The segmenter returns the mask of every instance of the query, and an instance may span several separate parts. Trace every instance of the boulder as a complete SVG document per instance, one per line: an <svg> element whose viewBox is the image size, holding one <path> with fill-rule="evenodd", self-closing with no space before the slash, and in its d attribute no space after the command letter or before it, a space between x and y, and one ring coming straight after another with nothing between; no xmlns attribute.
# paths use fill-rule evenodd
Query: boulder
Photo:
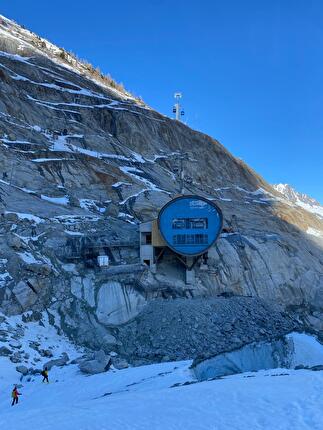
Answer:
<svg viewBox="0 0 323 430"><path fill-rule="evenodd" d="M40 355L44 356L42 357L46 357L50 358L54 356L53 355L52 351L48 350L44 350L43 349L39 350Z"/></svg>
<svg viewBox="0 0 323 430"><path fill-rule="evenodd" d="M30 368L29 370L29 374L35 375L37 374L41 374L42 370L37 368Z"/></svg>
<svg viewBox="0 0 323 430"><path fill-rule="evenodd" d="M104 361L96 360L97 359L86 361L81 362L79 365L80 370L84 373L93 375L94 374L102 373L108 371L111 365L111 358L107 357Z"/></svg>
<svg viewBox="0 0 323 430"><path fill-rule="evenodd" d="M72 364L79 364L84 361L84 357L78 357L74 359L69 363Z"/></svg>
<svg viewBox="0 0 323 430"><path fill-rule="evenodd" d="M308 369L308 367L301 364L296 366L294 366L296 367L293 369L298 370Z"/></svg>
<svg viewBox="0 0 323 430"><path fill-rule="evenodd" d="M51 274L52 270L53 270L51 265L46 263L30 263L28 264L27 265L27 270L31 271L39 275L47 276Z"/></svg>
<svg viewBox="0 0 323 430"><path fill-rule="evenodd" d="M21 281L17 284L16 284L12 291L23 310L29 310L31 306L35 304L37 300L37 294L23 281Z"/></svg>
<svg viewBox="0 0 323 430"><path fill-rule="evenodd" d="M102 350L98 350L100 351L95 351L94 354L94 360L101 362L103 362L107 361L109 357L107 356L106 355L104 351Z"/></svg>
<svg viewBox="0 0 323 430"><path fill-rule="evenodd" d="M4 346L2 347L0 347L0 356L8 356L12 354L12 351L8 348Z"/></svg>
<svg viewBox="0 0 323 430"><path fill-rule="evenodd" d="M310 370L315 371L323 371L323 365L318 365L310 367Z"/></svg>
<svg viewBox="0 0 323 430"><path fill-rule="evenodd" d="M22 357L20 352L16 351L18 352L16 352L10 356L10 358L11 362L16 363L20 363L22 361Z"/></svg>
<svg viewBox="0 0 323 430"><path fill-rule="evenodd" d="M121 344L114 336L108 333L105 333L102 339L102 343L104 343L107 347L112 346L120 346Z"/></svg>
<svg viewBox="0 0 323 430"><path fill-rule="evenodd" d="M21 238L14 234L12 234L7 238L7 242L10 247L16 250L26 249L27 247L23 240Z"/></svg>
<svg viewBox="0 0 323 430"><path fill-rule="evenodd" d="M29 373L29 371L27 367L22 365L20 365L16 367L17 372L18 372L25 376Z"/></svg>
<svg viewBox="0 0 323 430"><path fill-rule="evenodd" d="M107 216L116 217L118 216L119 212L119 207L117 205L110 203L107 207L105 213Z"/></svg>
<svg viewBox="0 0 323 430"><path fill-rule="evenodd" d="M124 359L119 357L111 357L111 362L114 367L119 370L124 369L129 367L129 366L128 362Z"/></svg>
<svg viewBox="0 0 323 430"><path fill-rule="evenodd" d="M21 343L13 339L11 341L10 339L9 346L16 349L20 349L22 347Z"/></svg>
<svg viewBox="0 0 323 430"><path fill-rule="evenodd" d="M67 364L69 360L69 359L68 355L64 352L60 358L52 360L49 361L44 364L43 368L47 367L48 370L51 370L53 366L61 367Z"/></svg>

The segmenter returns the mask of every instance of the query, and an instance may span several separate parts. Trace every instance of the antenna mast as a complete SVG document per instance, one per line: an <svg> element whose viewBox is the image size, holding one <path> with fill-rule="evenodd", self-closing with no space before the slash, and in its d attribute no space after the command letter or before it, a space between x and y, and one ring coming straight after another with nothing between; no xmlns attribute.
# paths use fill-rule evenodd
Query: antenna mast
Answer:
<svg viewBox="0 0 323 430"><path fill-rule="evenodd" d="M184 111L180 103L180 99L182 98L182 93L178 92L177 91L174 95L176 102L173 108L173 113L175 113L175 119L178 121L180 121L182 115L183 116L184 115Z"/></svg>

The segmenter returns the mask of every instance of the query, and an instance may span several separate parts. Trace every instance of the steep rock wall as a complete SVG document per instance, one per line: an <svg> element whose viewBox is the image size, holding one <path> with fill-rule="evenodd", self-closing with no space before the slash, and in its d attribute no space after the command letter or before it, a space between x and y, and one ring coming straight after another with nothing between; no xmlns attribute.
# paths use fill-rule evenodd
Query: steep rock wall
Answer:
<svg viewBox="0 0 323 430"><path fill-rule="evenodd" d="M235 158L217 141L151 109L128 94L96 80L84 67L73 58L63 59L52 45L3 18L0 23L0 251L0 307L7 313L14 314L29 310L53 309L60 314L62 327L77 340L90 345L117 344L115 325L122 324L135 317L145 304L158 297L206 297L226 293L255 296L275 300L285 306L300 309L312 317L312 324L317 326L321 320L323 280L322 237L307 234L308 228L323 233L322 218L290 203L243 162ZM138 223L156 217L159 209L180 191L179 157L185 152L185 192L204 196L215 200L223 210L226 233L222 234L214 248L210 250L207 272L196 268L196 284L189 287L183 282L183 268L165 257L156 276L139 265ZM82 250L104 245L102 238L114 246L109 250L112 268L103 272L90 266Z"/></svg>

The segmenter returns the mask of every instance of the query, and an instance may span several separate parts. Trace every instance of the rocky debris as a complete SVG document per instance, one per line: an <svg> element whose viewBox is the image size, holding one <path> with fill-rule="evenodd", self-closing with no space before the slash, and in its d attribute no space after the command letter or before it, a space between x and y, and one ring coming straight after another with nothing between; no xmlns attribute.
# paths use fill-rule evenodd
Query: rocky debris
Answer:
<svg viewBox="0 0 323 430"><path fill-rule="evenodd" d="M78 364L81 371L82 372L88 374L93 374L102 373L108 371L111 365L111 358L110 356L105 354L104 351L99 351L94 353L94 355L90 356L89 359L86 359Z"/></svg>
<svg viewBox="0 0 323 430"><path fill-rule="evenodd" d="M169 301L157 300L151 302L135 320L119 328L119 336L123 345L122 353L127 357L129 361L136 364L140 363L189 359L193 357L215 355L219 353L228 351L258 340L270 340L292 331L297 327L297 323L279 307L273 303L266 302L258 298L233 297L231 298L215 298L187 300L183 299L167 300Z"/></svg>
<svg viewBox="0 0 323 430"><path fill-rule="evenodd" d="M22 354L20 351L18 352L19 351L15 352L10 356L10 361L14 363L21 363L23 361Z"/></svg>
<svg viewBox="0 0 323 430"><path fill-rule="evenodd" d="M41 345L41 343L36 341L31 341L29 344L30 348L34 349L39 352L39 348Z"/></svg>
<svg viewBox="0 0 323 430"><path fill-rule="evenodd" d="M51 370L53 366L61 367L65 366L68 363L69 359L67 353L63 353L61 357L57 359L54 359L49 361L44 364L43 368L47 367L48 370Z"/></svg>
<svg viewBox="0 0 323 430"><path fill-rule="evenodd" d="M37 311L31 311L33 312L25 313L22 316L22 321L26 323L29 322L38 322L42 319L42 315L41 312Z"/></svg>
<svg viewBox="0 0 323 430"><path fill-rule="evenodd" d="M21 343L20 342L13 339L9 341L9 346L15 349L21 349L22 347Z"/></svg>
<svg viewBox="0 0 323 430"><path fill-rule="evenodd" d="M51 350L47 349L39 349L39 352L41 356L45 357L49 357L49 358L53 357L53 352Z"/></svg>
<svg viewBox="0 0 323 430"><path fill-rule="evenodd" d="M21 316L21 321L19 317L7 317L0 331L0 336L7 335L0 349L0 356L7 357L11 362L16 364L16 371L23 376L36 374L41 372L40 368L45 367L51 369L55 366L62 366L67 365L70 359L67 353L63 352L66 345L66 351L74 356L84 351L82 350L76 350L68 341L66 337L60 337L55 328L50 325L55 321L47 313L37 314L28 313Z"/></svg>

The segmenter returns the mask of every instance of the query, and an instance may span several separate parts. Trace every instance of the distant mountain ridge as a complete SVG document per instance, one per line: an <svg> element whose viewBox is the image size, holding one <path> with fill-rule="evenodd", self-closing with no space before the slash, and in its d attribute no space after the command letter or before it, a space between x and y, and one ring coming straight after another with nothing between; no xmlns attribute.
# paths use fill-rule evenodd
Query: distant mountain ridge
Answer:
<svg viewBox="0 0 323 430"><path fill-rule="evenodd" d="M273 187L276 191L280 192L290 202L302 207L302 208L311 212L319 215L323 217L323 207L318 201L311 197L306 194L296 191L293 187L288 184L283 184L274 184Z"/></svg>

